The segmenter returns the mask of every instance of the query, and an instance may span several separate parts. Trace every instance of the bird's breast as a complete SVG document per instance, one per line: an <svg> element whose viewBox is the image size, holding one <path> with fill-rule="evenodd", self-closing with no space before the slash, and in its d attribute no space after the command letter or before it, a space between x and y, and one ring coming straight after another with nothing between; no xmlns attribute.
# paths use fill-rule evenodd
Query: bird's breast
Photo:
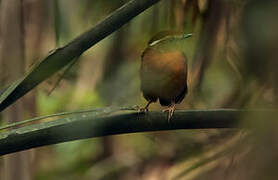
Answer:
<svg viewBox="0 0 278 180"><path fill-rule="evenodd" d="M186 58L183 53L179 51L161 52L148 48L144 53L142 57L141 72L141 88L144 94L151 94L159 98L172 98L178 96L183 90L186 85L187 71Z"/></svg>

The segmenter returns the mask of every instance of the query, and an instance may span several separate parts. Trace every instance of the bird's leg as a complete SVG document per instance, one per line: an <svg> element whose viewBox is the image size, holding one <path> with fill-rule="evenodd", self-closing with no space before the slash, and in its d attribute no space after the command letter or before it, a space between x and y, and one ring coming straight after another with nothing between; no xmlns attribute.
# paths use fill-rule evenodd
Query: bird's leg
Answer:
<svg viewBox="0 0 278 180"><path fill-rule="evenodd" d="M164 112L168 111L168 123L169 123L174 113L175 109L175 104L172 104L172 105L162 111Z"/></svg>
<svg viewBox="0 0 278 180"><path fill-rule="evenodd" d="M143 108L140 108L139 111L142 112L148 112L148 108L149 106L152 102L153 101L148 101L147 105Z"/></svg>

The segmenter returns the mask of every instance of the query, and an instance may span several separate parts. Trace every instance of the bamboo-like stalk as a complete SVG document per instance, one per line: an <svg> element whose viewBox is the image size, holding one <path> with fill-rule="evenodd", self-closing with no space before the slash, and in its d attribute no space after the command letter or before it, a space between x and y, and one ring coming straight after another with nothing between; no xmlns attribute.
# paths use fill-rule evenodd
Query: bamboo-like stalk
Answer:
<svg viewBox="0 0 278 180"><path fill-rule="evenodd" d="M79 113L75 115L71 115L64 118L53 120L53 121L30 125L8 131L4 133L0 134L0 155L7 154L41 146L48 145L75 140L88 138L127 133L143 132L168 130L189 129L199 129L222 128L237 128L242 115L249 112L240 110L230 109L206 110L181 110L175 111L173 118L168 122L167 113L156 111L152 111L145 113L140 113L129 108L118 108L114 109L109 108L105 108L87 113Z"/></svg>

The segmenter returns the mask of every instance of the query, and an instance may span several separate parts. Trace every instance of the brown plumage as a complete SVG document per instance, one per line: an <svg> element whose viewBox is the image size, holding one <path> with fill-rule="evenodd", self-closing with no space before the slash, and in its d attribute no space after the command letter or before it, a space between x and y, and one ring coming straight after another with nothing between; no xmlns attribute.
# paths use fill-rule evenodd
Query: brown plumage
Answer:
<svg viewBox="0 0 278 180"><path fill-rule="evenodd" d="M156 102L158 98L160 103L163 106L169 106L165 111L169 111L168 121L171 118L175 109L175 104L179 104L184 98L187 92L187 59L183 52L178 50L175 48L171 48L154 46L150 45L143 53L142 56L141 67L140 71L141 83L141 90L145 99L149 102L146 107L141 109L143 111L148 111L148 107L152 102Z"/></svg>

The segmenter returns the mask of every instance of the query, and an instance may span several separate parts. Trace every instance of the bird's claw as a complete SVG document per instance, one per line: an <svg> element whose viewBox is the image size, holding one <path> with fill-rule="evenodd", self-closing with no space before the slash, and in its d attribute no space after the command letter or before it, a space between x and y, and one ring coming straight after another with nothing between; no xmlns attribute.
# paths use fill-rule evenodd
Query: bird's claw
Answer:
<svg viewBox="0 0 278 180"><path fill-rule="evenodd" d="M163 112L167 112L168 110L168 123L169 123L173 116L175 110L175 106L171 106L167 108L161 111Z"/></svg>
<svg viewBox="0 0 278 180"><path fill-rule="evenodd" d="M153 102L151 101L150 100L144 108L139 108L139 112L141 113L145 113L149 111L148 109L149 105Z"/></svg>
<svg viewBox="0 0 278 180"><path fill-rule="evenodd" d="M144 107L145 108L139 108L139 112L141 113L145 113L149 111L148 108Z"/></svg>

